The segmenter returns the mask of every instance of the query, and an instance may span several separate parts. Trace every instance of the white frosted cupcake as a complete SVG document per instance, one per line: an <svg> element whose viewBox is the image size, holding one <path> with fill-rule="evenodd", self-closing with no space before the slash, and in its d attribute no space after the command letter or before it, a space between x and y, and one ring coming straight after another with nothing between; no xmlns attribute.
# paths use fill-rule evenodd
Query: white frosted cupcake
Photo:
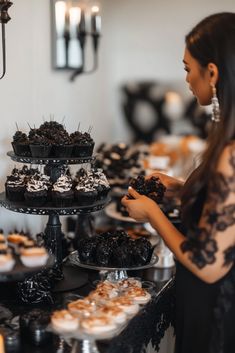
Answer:
<svg viewBox="0 0 235 353"><path fill-rule="evenodd" d="M129 277L131 278L129 278L122 280L118 281L118 286L120 290L125 290L132 287L137 287L141 288L142 286L142 284L140 280L133 278Z"/></svg>
<svg viewBox="0 0 235 353"><path fill-rule="evenodd" d="M126 322L127 318L127 316L122 308L117 306L110 306L106 305L98 309L97 313L96 311L97 316L105 316L113 321L117 324L123 324Z"/></svg>
<svg viewBox="0 0 235 353"><path fill-rule="evenodd" d="M25 248L21 249L20 258L23 264L27 267L32 267L43 266L45 265L47 261L49 256L45 248L41 247L38 247L34 246L36 247Z"/></svg>
<svg viewBox="0 0 235 353"><path fill-rule="evenodd" d="M133 287L125 291L125 296L127 296L129 298L133 299L134 302L140 304L145 304L150 301L151 297L151 296L145 289L137 287Z"/></svg>
<svg viewBox="0 0 235 353"><path fill-rule="evenodd" d="M91 316L82 320L81 321L81 327L83 328L84 332L88 334L92 334L96 335L98 334L107 333L116 329L117 327L114 321L109 318L106 316Z"/></svg>
<svg viewBox="0 0 235 353"><path fill-rule="evenodd" d="M119 298L115 298L108 302L107 305L111 307L118 307L122 309L127 315L132 316L138 313L139 309L139 305L138 304L133 302L133 300L127 297L117 297Z"/></svg>
<svg viewBox="0 0 235 353"><path fill-rule="evenodd" d="M61 311L56 311L52 314L51 321L52 325L56 330L61 331L67 332L74 331L79 328L79 322L78 318L73 316L69 311L65 310L59 310Z"/></svg>
<svg viewBox="0 0 235 353"><path fill-rule="evenodd" d="M6 249L2 249L1 251L0 249L0 272L6 272L11 271L14 266L15 262L11 253Z"/></svg>
<svg viewBox="0 0 235 353"><path fill-rule="evenodd" d="M95 304L90 302L86 299L79 299L77 300L72 302L68 304L68 308L71 313L75 315L79 315L90 316L96 309L96 308Z"/></svg>

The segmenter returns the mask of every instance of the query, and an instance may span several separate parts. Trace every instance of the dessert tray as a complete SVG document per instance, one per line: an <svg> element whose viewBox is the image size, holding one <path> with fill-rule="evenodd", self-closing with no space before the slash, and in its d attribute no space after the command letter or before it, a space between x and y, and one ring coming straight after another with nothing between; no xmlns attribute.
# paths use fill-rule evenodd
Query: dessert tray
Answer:
<svg viewBox="0 0 235 353"><path fill-rule="evenodd" d="M0 205L9 210L19 213L31 214L42 215L49 215L55 213L59 215L74 215L80 213L89 213L98 211L104 208L105 205L110 202L110 198L106 198L105 200L95 202L95 203L85 206L74 205L70 207L65 207L61 208L53 206L49 201L45 206L38 207L32 206L27 206L25 202L16 202L11 201L6 198L5 191L0 194Z"/></svg>
<svg viewBox="0 0 235 353"><path fill-rule="evenodd" d="M77 266L88 269L92 270L103 271L107 271L108 273L107 277L106 279L112 282L118 281L123 279L127 279L128 277L127 271L131 271L142 270L150 268L154 266L158 261L158 256L153 253L150 261L146 264L141 266L125 267L120 268L116 267L104 267L96 265L84 263L80 261L79 256L77 251L74 251L65 259L68 260L71 265Z"/></svg>
<svg viewBox="0 0 235 353"><path fill-rule="evenodd" d="M19 256L16 255L14 256L15 264L11 271L5 272L0 272L0 282L23 281L26 277L31 275L37 273L43 269L51 268L54 264L55 259L53 255L50 255L45 265L41 266L30 267L26 267L20 260Z"/></svg>
<svg viewBox="0 0 235 353"><path fill-rule="evenodd" d="M95 341L111 339L121 333L126 327L131 319L155 296L155 292L142 288L142 284L141 280L134 278L128 278L130 279L114 283L106 280L97 283L97 288L91 292L87 297L81 297L78 299L68 301L68 308L57 311L52 314L51 321L47 329L59 335L65 340L69 342L73 342L72 353L78 352L78 341L82 341L82 353L99 353L98 349ZM67 325L65 322L67 319Z"/></svg>
<svg viewBox="0 0 235 353"><path fill-rule="evenodd" d="M95 158L94 156L90 157L67 157L63 158L59 157L44 157L46 158L40 157L32 157L18 156L12 151L8 151L7 154L12 160L20 163L33 164L56 164L54 165L61 164L78 164L91 163Z"/></svg>

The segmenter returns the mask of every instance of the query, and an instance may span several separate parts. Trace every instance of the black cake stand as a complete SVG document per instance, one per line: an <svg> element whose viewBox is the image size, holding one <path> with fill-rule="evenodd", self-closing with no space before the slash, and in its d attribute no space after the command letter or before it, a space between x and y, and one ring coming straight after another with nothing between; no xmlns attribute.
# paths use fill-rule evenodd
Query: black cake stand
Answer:
<svg viewBox="0 0 235 353"><path fill-rule="evenodd" d="M88 277L86 272L80 270L76 267L65 264L63 267L62 248L62 242L63 234L61 228L60 216L75 215L86 218L92 213L103 209L109 200L107 199L93 203L92 205L83 206L79 206L75 204L70 207L59 208L54 206L48 202L45 206L37 207L31 207L26 205L25 202L14 202L10 201L6 198L5 191L0 194L0 205L11 211L19 213L39 215L48 215L48 221L44 232L45 236L44 239L45 245L51 255L53 253L55 260L55 277L59 280L52 290L57 291L63 291L70 290L81 287L87 283ZM73 164L80 165L93 162L94 157L70 158L44 158L24 157L15 155L13 151L6 153L12 160L20 163L45 165L48 173L54 182L61 174L62 166Z"/></svg>

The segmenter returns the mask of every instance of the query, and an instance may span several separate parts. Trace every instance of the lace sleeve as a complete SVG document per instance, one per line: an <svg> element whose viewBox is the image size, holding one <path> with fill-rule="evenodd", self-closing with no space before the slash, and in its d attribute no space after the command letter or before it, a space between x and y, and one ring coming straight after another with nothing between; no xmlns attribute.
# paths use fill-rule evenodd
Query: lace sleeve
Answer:
<svg viewBox="0 0 235 353"><path fill-rule="evenodd" d="M216 260L216 254L219 248L218 245L218 234L224 233L223 236L230 236L232 231L235 235L235 233L232 227L235 223L235 148L230 146L229 146L225 157L223 152L222 158L227 160L222 162L217 172L213 175L208 187L208 192L205 204L204 205L202 215L198 226L190 230L186 239L182 244L180 249L184 252L189 252L189 256L192 262L197 265L198 268L202 268L208 264L213 264ZM225 266L235 260L235 246L233 241L223 253L224 259Z"/></svg>

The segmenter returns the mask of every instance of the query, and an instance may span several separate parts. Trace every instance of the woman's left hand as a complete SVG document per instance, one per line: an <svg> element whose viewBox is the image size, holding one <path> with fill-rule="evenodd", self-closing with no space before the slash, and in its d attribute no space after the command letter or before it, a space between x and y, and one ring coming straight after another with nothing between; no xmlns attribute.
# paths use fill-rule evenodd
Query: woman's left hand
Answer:
<svg viewBox="0 0 235 353"><path fill-rule="evenodd" d="M128 190L128 194L134 198L129 200L128 196L124 196L121 201L122 203L126 208L129 214L129 216L140 222L148 222L149 220L149 216L158 206L153 200L146 196L140 194L135 190L129 186Z"/></svg>

